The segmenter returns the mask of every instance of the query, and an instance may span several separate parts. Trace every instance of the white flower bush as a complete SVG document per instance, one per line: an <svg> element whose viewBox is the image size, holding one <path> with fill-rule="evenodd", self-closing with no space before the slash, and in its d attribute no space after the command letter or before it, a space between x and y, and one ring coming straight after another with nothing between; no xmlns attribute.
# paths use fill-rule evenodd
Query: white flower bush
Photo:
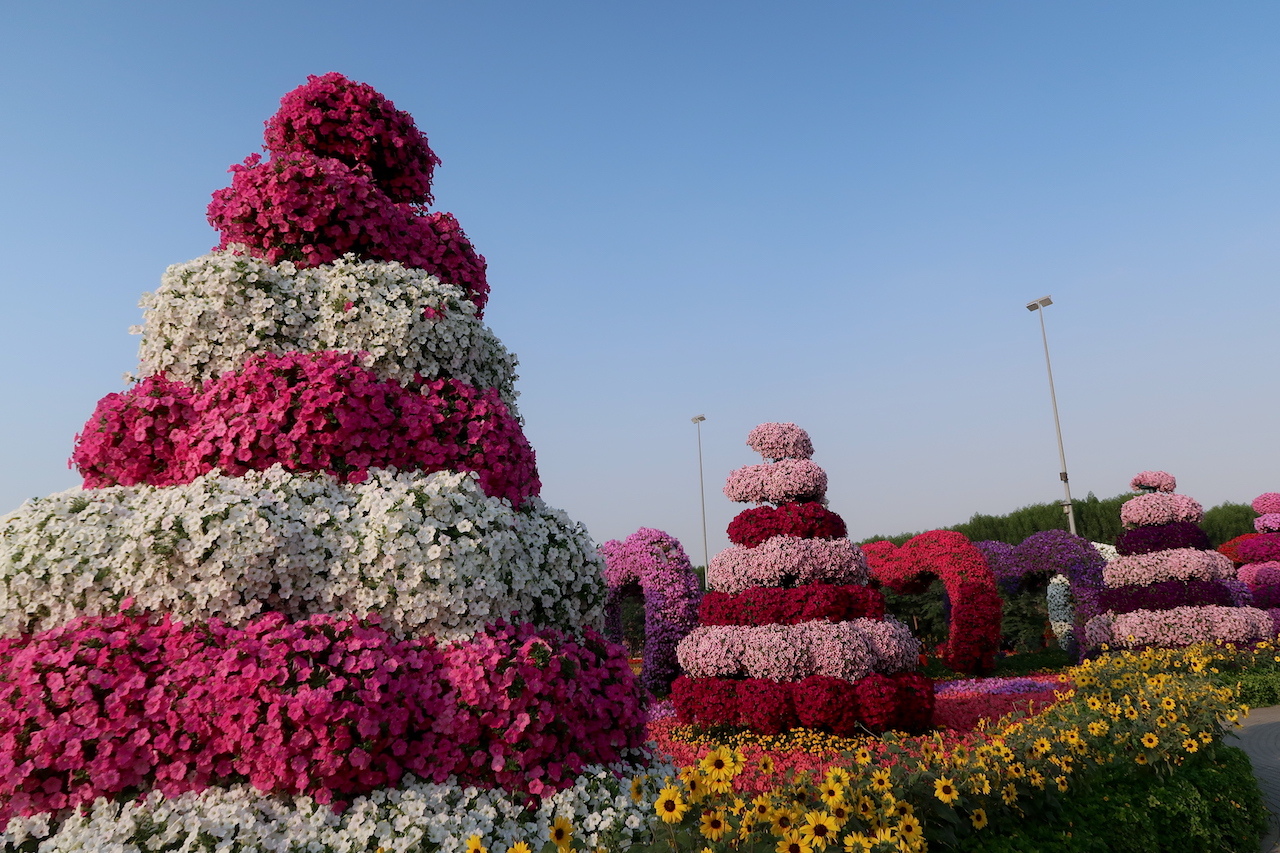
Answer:
<svg viewBox="0 0 1280 853"><path fill-rule="evenodd" d="M1065 646L1073 637L1074 608L1072 603L1069 580L1065 575L1057 574L1050 579L1046 592L1047 609L1051 627L1060 645Z"/></svg>
<svg viewBox="0 0 1280 853"><path fill-rule="evenodd" d="M313 853L346 853L430 851L462 853L467 838L477 833L492 853L505 853L521 839L536 851L543 847L551 821L562 816L572 821L575 835L591 846L622 851L645 838L652 810L650 805L663 778L677 773L673 766L655 759L645 768L638 755L624 764L586 767L573 785L543 800L535 810L525 810L521 796L460 785L452 777L441 785L407 778L400 788L379 790L355 799L341 815L305 796L277 797L265 795L246 785L210 789L169 799L154 791L141 800L123 803L100 799L83 815L72 812L59 823L49 813L11 819L0 838L6 850L32 840L39 840L40 853L98 853L168 849L230 853L277 850ZM643 778L643 795L637 803L630 795L630 777Z"/></svg>
<svg viewBox="0 0 1280 853"><path fill-rule="evenodd" d="M218 618L239 625L262 610L277 610L298 619L312 614L380 614L387 629L398 636L434 634L442 643L467 638L500 616L570 629L602 625L605 593L601 559L584 527L533 497L517 512L507 501L486 496L473 475L448 472L430 474L373 469L364 484L344 484L325 474L296 475L277 467L232 478L215 471L185 485L162 488L139 486L68 491L32 501L0 519L0 636L50 629L78 616L117 613L124 599L133 598L135 607L186 619Z"/></svg>
<svg viewBox="0 0 1280 853"><path fill-rule="evenodd" d="M427 378L445 377L465 382L479 388L494 387L515 415L515 358L475 315L475 307L458 287L441 283L427 272L392 262L360 261L349 255L332 264L299 270L287 261L275 265L228 249L169 267L158 290L142 297L145 325L130 330L142 335L137 373L125 378L137 380L163 371L171 379L197 386L242 364L249 355L262 352L367 351L373 357L369 367L382 378L405 381L420 373Z"/></svg>

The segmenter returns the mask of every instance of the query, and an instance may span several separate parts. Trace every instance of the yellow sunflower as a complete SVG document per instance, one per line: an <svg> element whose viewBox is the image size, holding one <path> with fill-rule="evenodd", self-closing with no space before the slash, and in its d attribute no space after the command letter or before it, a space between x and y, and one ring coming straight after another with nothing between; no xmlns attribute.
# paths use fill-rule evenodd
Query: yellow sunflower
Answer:
<svg viewBox="0 0 1280 853"><path fill-rule="evenodd" d="M647 777L640 775L632 778L630 785L630 795L633 802L640 803L644 798L644 793L643 789Z"/></svg>
<svg viewBox="0 0 1280 853"><path fill-rule="evenodd" d="M518 841L508 849L508 853L532 853L531 849L527 843L523 841Z"/></svg>
<svg viewBox="0 0 1280 853"><path fill-rule="evenodd" d="M700 830L703 836L714 842L723 837L729 828L722 810L716 810L703 812L700 823Z"/></svg>
<svg viewBox="0 0 1280 853"><path fill-rule="evenodd" d="M828 784L835 784L846 787L851 783L851 776L847 770L842 767L834 766L829 768L825 776L825 782Z"/></svg>
<svg viewBox="0 0 1280 853"><path fill-rule="evenodd" d="M734 775L731 751L726 747L721 747L710 751L700 760L699 767L709 780L715 781L731 779Z"/></svg>
<svg viewBox="0 0 1280 853"><path fill-rule="evenodd" d="M955 801L958 797L959 793L953 781L947 777L943 777L935 781L935 796L943 802L949 805Z"/></svg>
<svg viewBox="0 0 1280 853"><path fill-rule="evenodd" d="M856 763L861 766L865 766L871 762L871 754L865 747L861 747L855 751L854 756Z"/></svg>
<svg viewBox="0 0 1280 853"><path fill-rule="evenodd" d="M770 824L772 833L776 836L781 837L795 828L795 815L788 809L783 806L774 810L770 816Z"/></svg>
<svg viewBox="0 0 1280 853"><path fill-rule="evenodd" d="M765 754L760 757L757 762L757 768L760 774L767 776L772 775L775 769L774 761L769 755Z"/></svg>
<svg viewBox="0 0 1280 853"><path fill-rule="evenodd" d="M1153 733L1150 732L1143 735L1141 739L1144 746L1149 749L1158 745L1160 739Z"/></svg>
<svg viewBox="0 0 1280 853"><path fill-rule="evenodd" d="M689 807L684 801L678 789L668 785L661 790L655 803L655 810L664 822L671 824L680 822L683 818Z"/></svg>
<svg viewBox="0 0 1280 853"><path fill-rule="evenodd" d="M903 816L899 822L897 829L899 837L906 840L909 844L914 844L923 837L923 831L921 823L914 815L909 814Z"/></svg>
<svg viewBox="0 0 1280 853"><path fill-rule="evenodd" d="M483 845L481 836L477 834L473 834L466 841L465 853L488 853L487 848Z"/></svg>
<svg viewBox="0 0 1280 853"><path fill-rule="evenodd" d="M839 826L833 817L827 812L810 811L805 817L805 822L800 828L801 836L813 846L819 849L824 849L836 836Z"/></svg>
<svg viewBox="0 0 1280 853"><path fill-rule="evenodd" d="M871 776L871 787L878 793L882 793L890 789L892 785L890 781L890 771L886 768L882 768L873 772Z"/></svg>
<svg viewBox="0 0 1280 853"><path fill-rule="evenodd" d="M790 830L780 837L776 849L777 853L813 853L813 847L809 842L805 841L799 832L794 830Z"/></svg>
<svg viewBox="0 0 1280 853"><path fill-rule="evenodd" d="M984 828L988 823L988 819L984 809L982 808L978 808L971 813L971 822L975 829L980 830Z"/></svg>
<svg viewBox="0 0 1280 853"><path fill-rule="evenodd" d="M562 816L556 818L549 830L550 841L554 842L559 850L565 850L569 848L571 844L573 831L573 827L570 821L566 818Z"/></svg>

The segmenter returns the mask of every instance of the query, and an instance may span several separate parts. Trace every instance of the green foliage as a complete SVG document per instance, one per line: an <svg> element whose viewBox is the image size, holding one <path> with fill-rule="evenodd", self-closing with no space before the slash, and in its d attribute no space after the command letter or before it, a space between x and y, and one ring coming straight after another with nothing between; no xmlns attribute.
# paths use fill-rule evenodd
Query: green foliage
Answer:
<svg viewBox="0 0 1280 853"><path fill-rule="evenodd" d="M1201 525L1214 547L1242 534L1255 532L1254 521L1257 515L1249 504L1228 502L1206 510L1204 519Z"/></svg>
<svg viewBox="0 0 1280 853"><path fill-rule="evenodd" d="M1033 585L1012 594L1007 594L1003 589L999 589L1002 602L1002 617L1001 630L1004 647L1015 652L1024 652L1039 649L1045 645L1045 635L1050 626L1047 607L1046 592L1048 584L1047 578L1041 578Z"/></svg>
<svg viewBox="0 0 1280 853"><path fill-rule="evenodd" d="M932 655L933 648L947 640L949 633L948 621L944 613L945 586L942 581L935 579L924 593L913 595L900 595L886 588L880 588L886 600L887 611L910 627L914 635L923 642L925 653Z"/></svg>
<svg viewBox="0 0 1280 853"><path fill-rule="evenodd" d="M972 853L1019 853L1030 850L1053 853L1255 853L1267 828L1266 813L1247 755L1235 747L1215 747L1193 756L1174 774L1165 776L1150 770L1139 772L1117 769L1103 775L1063 799L1060 819L1021 822L1016 833L977 832L962 839L958 849Z"/></svg>

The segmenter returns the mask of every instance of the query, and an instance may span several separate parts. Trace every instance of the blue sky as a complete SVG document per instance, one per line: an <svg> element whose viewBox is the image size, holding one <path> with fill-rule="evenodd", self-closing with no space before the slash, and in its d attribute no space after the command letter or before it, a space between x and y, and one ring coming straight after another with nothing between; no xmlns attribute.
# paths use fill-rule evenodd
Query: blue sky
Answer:
<svg viewBox="0 0 1280 853"><path fill-rule="evenodd" d="M75 432L136 359L139 294L155 287L166 266L203 254L217 241L203 214L211 192L229 183L226 167L260 148L262 123L305 76L335 70L376 87L415 117L439 156L435 206L454 212L490 265L489 323L521 360L521 406L550 503L564 508L602 542L650 525L672 532L701 563L697 443L690 417L701 413L711 553L728 544L722 531L738 509L719 492L728 471L758 461L743 441L756 422L793 421L808 429L831 482L830 502L856 537L931 528L1059 497L1058 462L1038 323L1023 305L1052 293L1046 316L1073 492L1116 495L1139 469L1164 468L1206 506L1280 489L1277 341L1280 204L1280 7L1272 3L726 2L224 3L212 4L24 4L5 11L0 156L3 333L0 337L0 511L79 482L66 465Z"/></svg>

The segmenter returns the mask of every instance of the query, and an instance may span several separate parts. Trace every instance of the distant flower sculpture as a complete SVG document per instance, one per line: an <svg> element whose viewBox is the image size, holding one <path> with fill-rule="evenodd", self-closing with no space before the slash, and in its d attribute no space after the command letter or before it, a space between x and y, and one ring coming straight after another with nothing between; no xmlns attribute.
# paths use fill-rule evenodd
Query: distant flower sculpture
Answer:
<svg viewBox="0 0 1280 853"><path fill-rule="evenodd" d="M645 619L644 660L641 677L646 688L654 694L667 695L672 682L680 673L675 647L698 623L698 610L702 595L699 580L678 540L662 531L643 527L623 541L612 540L600 546L600 552L605 560L605 579L610 592L606 605L606 623L616 626L619 620L620 596L630 585L637 585L643 596ZM616 642L621 642L621 636L613 636Z"/></svg>
<svg viewBox="0 0 1280 853"><path fill-rule="evenodd" d="M1152 645L1177 646L1202 641L1248 642L1273 634L1272 621L1266 612L1254 606L1255 597L1244 574L1238 577L1230 558L1211 548L1199 525L1204 511L1194 499L1173 492L1176 480L1165 472L1142 472L1131 482L1134 489L1143 492L1121 506L1121 519L1126 528L1115 541L1119 556L1104 567L1096 614L1086 614L1085 646L1095 649L1103 644L1124 647Z"/></svg>
<svg viewBox="0 0 1280 853"><path fill-rule="evenodd" d="M1245 535L1232 540L1219 549L1240 565L1235 576L1248 586L1256 606L1266 610L1271 618L1276 632L1280 634L1280 493L1270 492L1257 496L1251 506L1259 515L1254 521L1256 533Z"/></svg>
<svg viewBox="0 0 1280 853"><path fill-rule="evenodd" d="M862 550L846 539L843 519L822 505L827 483L826 473L809 459L814 449L807 433L792 423L769 423L752 429L747 443L767 461L731 472L724 492L735 501L774 504L743 510L728 527L733 546L714 556L707 570L708 591L701 601L699 626L679 643L676 654L685 673L672 684L672 695L680 720L704 726L743 726L760 733L777 733L796 726L848 735L863 728L919 730L929 725L933 706L932 681L914 672L920 646L905 625L885 614L883 595L867 586L867 562Z"/></svg>

